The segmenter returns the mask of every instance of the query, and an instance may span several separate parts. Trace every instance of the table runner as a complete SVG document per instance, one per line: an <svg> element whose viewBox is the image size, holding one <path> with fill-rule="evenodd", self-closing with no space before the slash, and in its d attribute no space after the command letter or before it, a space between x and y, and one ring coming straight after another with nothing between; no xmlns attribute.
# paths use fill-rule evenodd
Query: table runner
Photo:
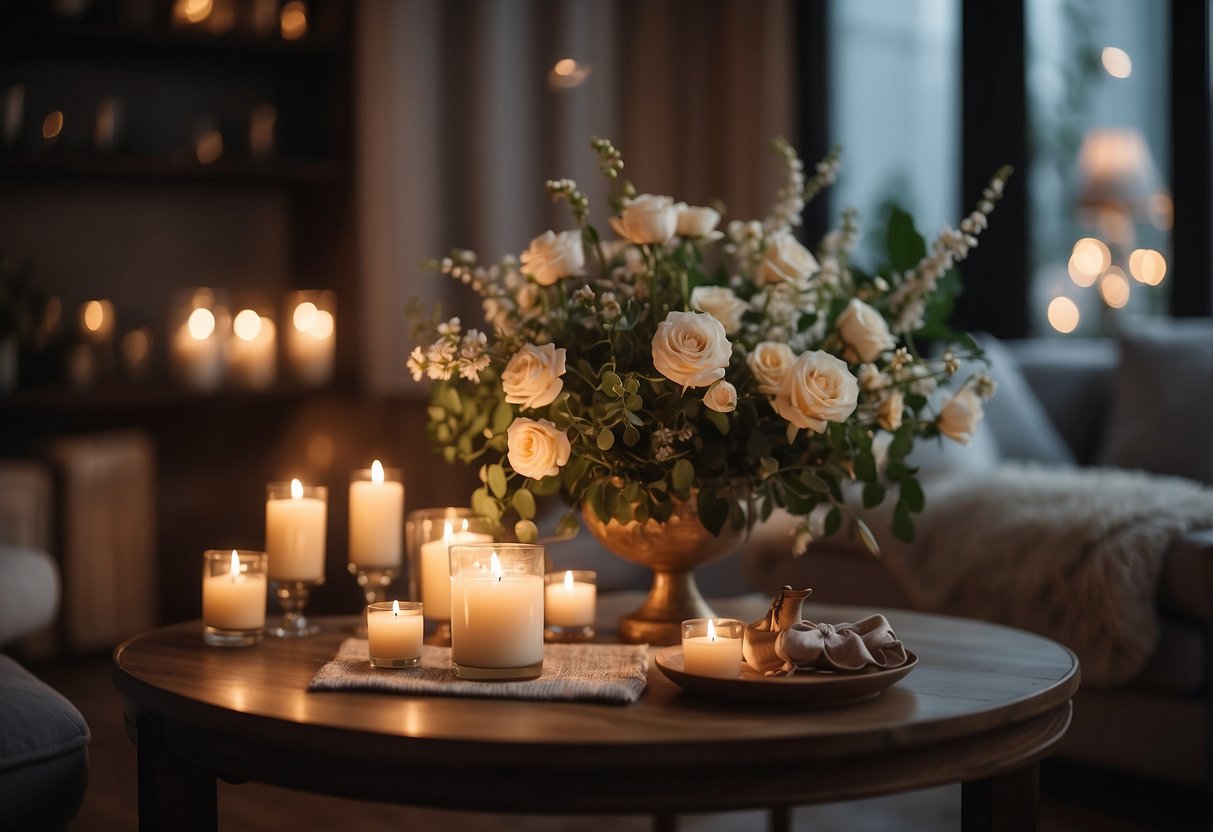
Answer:
<svg viewBox="0 0 1213 832"><path fill-rule="evenodd" d="M537 679L522 681L475 681L456 678L450 666L450 647L423 646L421 666L413 668L383 669L369 665L368 641L352 637L342 643L335 658L324 665L310 682L309 691L365 691L389 693L560 701L592 701L615 704L629 704L638 700L646 685L648 666L647 645L545 645L543 672Z"/></svg>

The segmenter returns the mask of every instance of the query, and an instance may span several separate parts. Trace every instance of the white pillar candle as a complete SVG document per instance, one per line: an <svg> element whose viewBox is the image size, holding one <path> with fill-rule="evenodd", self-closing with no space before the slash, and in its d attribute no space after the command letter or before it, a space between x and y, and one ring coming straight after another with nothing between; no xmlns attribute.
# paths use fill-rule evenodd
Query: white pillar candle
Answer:
<svg viewBox="0 0 1213 832"><path fill-rule="evenodd" d="M427 619L438 621L449 621L451 617L451 592L449 546L460 543L491 542L491 535L466 531L466 520L462 530L454 531L450 521L444 521L443 539L426 542L420 546L421 598Z"/></svg>
<svg viewBox="0 0 1213 832"><path fill-rule="evenodd" d="M368 610L367 622L368 634L368 650L373 664L384 666L408 666L408 660L418 660L422 653L423 622L420 605L413 602L402 609L398 601L393 601L389 610L384 603L372 604Z"/></svg>
<svg viewBox="0 0 1213 832"><path fill-rule="evenodd" d="M227 340L227 364L229 376L237 383L246 388L254 390L263 390L272 386L276 378L277 369L276 356L276 329L272 320L262 316L252 309L245 309L236 315L233 324L233 336Z"/></svg>
<svg viewBox="0 0 1213 832"><path fill-rule="evenodd" d="M387 479L382 464L376 459L370 468L370 480L352 480L349 487L349 562L360 567L383 568L399 568L402 560L404 492L403 483Z"/></svg>
<svg viewBox="0 0 1213 832"><path fill-rule="evenodd" d="M265 626L267 581L264 574L243 574L237 552L232 550L229 573L204 577L202 591L204 625L220 629L241 630L259 629Z"/></svg>
<svg viewBox="0 0 1213 832"><path fill-rule="evenodd" d="M596 604L596 585L588 582L575 581L573 571L566 571L563 580L550 582L545 586L545 617L548 624L560 627L584 627L593 625L595 620Z"/></svg>
<svg viewBox="0 0 1213 832"><path fill-rule="evenodd" d="M202 392L212 391L219 386L223 375L223 360L222 349L216 330L216 319L211 310L200 307L193 310L188 319L172 336L171 344L173 368L182 384L191 389Z"/></svg>
<svg viewBox="0 0 1213 832"><path fill-rule="evenodd" d="M335 358L335 320L332 311L319 307L312 300L304 300L295 306L291 313L291 323L287 340L287 354L296 378L303 383L312 386L324 385L332 378Z"/></svg>
<svg viewBox="0 0 1213 832"><path fill-rule="evenodd" d="M290 499L268 499L266 503L266 551L268 555L268 573L271 580L277 581L324 582L326 519L326 502L322 499L303 496L303 487L299 480L292 479Z"/></svg>
<svg viewBox="0 0 1213 832"><path fill-rule="evenodd" d="M523 574L503 574L496 552L491 555L491 570L477 574L463 574L451 578L452 638L452 662L457 665L475 668L520 668L541 664L543 657L543 615L544 585L541 575Z"/></svg>
<svg viewBox="0 0 1213 832"><path fill-rule="evenodd" d="M684 636L682 642L685 671L689 674L726 679L737 679L740 675L742 656L742 637L728 637L718 632L711 619L707 619L707 634L703 636Z"/></svg>

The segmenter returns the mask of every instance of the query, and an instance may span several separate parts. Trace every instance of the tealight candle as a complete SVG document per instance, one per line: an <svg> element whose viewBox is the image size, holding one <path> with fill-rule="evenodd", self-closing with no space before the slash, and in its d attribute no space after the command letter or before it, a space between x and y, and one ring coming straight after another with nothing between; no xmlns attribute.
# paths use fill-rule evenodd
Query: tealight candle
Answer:
<svg viewBox="0 0 1213 832"><path fill-rule="evenodd" d="M209 550L204 553L202 588L202 600L205 643L217 646L245 646L260 643L266 617L266 553L244 550Z"/></svg>
<svg viewBox="0 0 1213 832"><path fill-rule="evenodd" d="M400 602L395 600L390 603L382 602L370 604L367 609L367 624L368 648L371 664L376 667L387 668L413 667L419 665L421 661L423 626L422 603L413 601Z"/></svg>
<svg viewBox="0 0 1213 832"><path fill-rule="evenodd" d="M533 544L477 543L450 546L452 632L451 661L456 677L472 679L524 679L538 677L542 671L543 659L544 547Z"/></svg>
<svg viewBox="0 0 1213 832"><path fill-rule="evenodd" d="M736 619L705 619L689 619L683 622L682 646L685 671L689 674L724 679L737 679L741 671L744 624Z"/></svg>
<svg viewBox="0 0 1213 832"><path fill-rule="evenodd" d="M544 612L546 625L545 638L549 641L583 641L593 637L596 611L596 573L588 570L569 570L559 573L549 573L546 577Z"/></svg>

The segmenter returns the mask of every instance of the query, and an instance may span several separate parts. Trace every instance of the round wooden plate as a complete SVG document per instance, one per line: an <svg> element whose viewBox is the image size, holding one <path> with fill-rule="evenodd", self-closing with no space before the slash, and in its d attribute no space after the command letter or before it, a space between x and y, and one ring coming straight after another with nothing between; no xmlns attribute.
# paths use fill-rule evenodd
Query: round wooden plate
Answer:
<svg viewBox="0 0 1213 832"><path fill-rule="evenodd" d="M917 665L918 657L907 649L907 662L899 667L887 669L871 668L857 672L799 671L787 677L767 677L751 669L743 662L741 676L737 679L721 679L689 674L685 671L682 646L672 646L659 651L655 657L656 664L665 676L681 687L694 693L715 698L746 702L799 704L812 706L844 704L873 698L906 676Z"/></svg>

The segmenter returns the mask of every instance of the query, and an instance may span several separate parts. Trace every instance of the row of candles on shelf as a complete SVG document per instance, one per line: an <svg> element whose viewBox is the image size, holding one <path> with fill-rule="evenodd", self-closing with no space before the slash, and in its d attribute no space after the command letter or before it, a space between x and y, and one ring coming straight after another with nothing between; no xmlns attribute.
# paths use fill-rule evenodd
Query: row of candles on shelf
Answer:
<svg viewBox="0 0 1213 832"><path fill-rule="evenodd" d="M463 678L533 678L541 672L543 641L584 641L593 637L596 608L596 573L583 570L548 573L544 546L494 541L485 520L465 508L427 509L404 515L404 490L398 469L385 468L376 460L371 468L353 472L349 487L349 567L368 600L366 627L373 664L386 667L406 667L419 663L423 628L431 629L430 643L450 644L455 672ZM203 598L204 641L215 646L246 646L260 643L263 632L280 637L304 637L318 631L303 615L311 588L325 581L328 488L291 481L267 485L265 551L211 550L204 553ZM410 600L385 601L386 589L403 568L407 549ZM274 594L282 608L282 618L266 623L266 593Z"/></svg>
<svg viewBox="0 0 1213 832"><path fill-rule="evenodd" d="M234 386L258 392L272 387L278 378L278 328L265 308L243 308L232 315L223 291L201 288L176 292L169 307L167 338L170 373L182 387L197 392L212 392L229 380ZM325 290L300 290L286 293L284 307L288 323L283 329L283 353L293 379L307 386L323 386L333 378L336 348L336 293ZM69 358L69 376L76 387L87 387L105 373L104 367L116 343L117 319L112 301L99 298L82 303L78 316L81 340ZM149 376L153 360L154 334L149 326L125 332L118 343L124 372L131 381Z"/></svg>

